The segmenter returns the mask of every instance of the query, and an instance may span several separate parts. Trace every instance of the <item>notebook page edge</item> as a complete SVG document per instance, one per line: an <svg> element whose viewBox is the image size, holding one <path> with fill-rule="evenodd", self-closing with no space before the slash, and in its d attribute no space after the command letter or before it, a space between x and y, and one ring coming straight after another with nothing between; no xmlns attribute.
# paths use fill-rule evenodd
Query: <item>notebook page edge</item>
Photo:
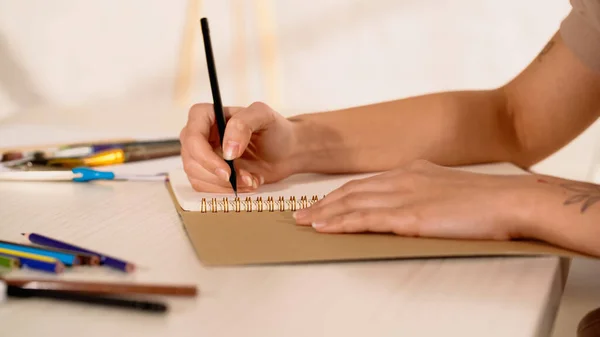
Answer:
<svg viewBox="0 0 600 337"><path fill-rule="evenodd" d="M376 175L381 173L376 173L347 174L339 175L309 174L296 175L285 179L280 182L268 185L265 185L265 190L258 193L252 193L240 195L240 197L250 196L254 198L259 196L265 198L268 196L299 197L305 195L310 198L313 195L318 195L319 198L335 189L342 185L346 182L351 180L364 178ZM178 168L172 170L168 173L171 186L176 199L182 209L186 211L200 211L202 198L224 197L231 196L228 194L217 194L197 192L193 189L183 169ZM453 169L463 170L477 173L510 175L515 174L528 174L528 172L511 163L492 163L490 164L484 164L454 167ZM304 188L295 188L285 189L286 184L291 184L291 186L304 186Z"/></svg>

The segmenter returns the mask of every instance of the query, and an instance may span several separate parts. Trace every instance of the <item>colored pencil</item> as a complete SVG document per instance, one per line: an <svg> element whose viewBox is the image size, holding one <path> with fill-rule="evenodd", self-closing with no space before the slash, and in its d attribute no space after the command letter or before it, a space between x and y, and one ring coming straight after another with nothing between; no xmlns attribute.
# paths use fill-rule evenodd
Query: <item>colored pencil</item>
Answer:
<svg viewBox="0 0 600 337"><path fill-rule="evenodd" d="M66 253L55 251L43 250L45 249L31 247L4 242L0 242L0 248L9 249L17 251L45 256L56 259L63 263L64 265L68 266L79 265L80 262L76 254L70 253Z"/></svg>
<svg viewBox="0 0 600 337"><path fill-rule="evenodd" d="M114 298L97 296L81 293L60 291L56 290L36 289L26 289L2 283L0 288L6 288L6 296L10 297L25 298L41 298L61 301L65 301L119 308L137 310L151 312L163 313L167 311L167 307L164 303Z"/></svg>
<svg viewBox="0 0 600 337"><path fill-rule="evenodd" d="M49 262L37 260L24 257L13 256L6 254L0 254L2 256L16 259L19 263L19 268L26 268L34 270L43 271L58 274L62 273L65 269L64 264L57 260L54 262Z"/></svg>
<svg viewBox="0 0 600 337"><path fill-rule="evenodd" d="M53 262L58 261L54 258L51 258L47 256L43 256L41 255L28 253L16 250L3 248L0 248L0 254L8 255L16 257L23 257L27 258L34 259L46 262Z"/></svg>
<svg viewBox="0 0 600 337"><path fill-rule="evenodd" d="M19 262L16 258L5 256L1 256L0 254L0 267L8 268L10 269L17 268L20 266Z"/></svg>
<svg viewBox="0 0 600 337"><path fill-rule="evenodd" d="M59 260L64 264L68 266L73 265L99 265L100 261L99 257L95 255L75 252L56 248L36 246L0 240L0 248L12 249L35 254L43 255L55 258Z"/></svg>
<svg viewBox="0 0 600 337"><path fill-rule="evenodd" d="M33 243L43 246L51 247L61 249L95 255L99 256L101 265L127 272L132 272L135 268L135 264L119 259L100 253L89 250L64 242L34 233L23 233L21 234Z"/></svg>
<svg viewBox="0 0 600 337"><path fill-rule="evenodd" d="M107 295L112 294L128 294L151 295L179 296L180 297L196 297L198 288L194 285L169 285L145 283L127 283L105 282L72 281L55 279L33 278L16 278L12 277L8 279L0 280L6 282L7 284L29 289L48 289L66 291L81 292L93 294Z"/></svg>

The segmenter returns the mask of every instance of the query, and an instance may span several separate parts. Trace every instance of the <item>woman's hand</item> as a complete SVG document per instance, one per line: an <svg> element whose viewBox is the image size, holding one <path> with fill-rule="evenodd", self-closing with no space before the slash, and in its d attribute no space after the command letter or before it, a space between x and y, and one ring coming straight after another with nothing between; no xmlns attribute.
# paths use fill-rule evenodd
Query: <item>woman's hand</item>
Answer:
<svg viewBox="0 0 600 337"><path fill-rule="evenodd" d="M259 185L277 181L293 173L298 166L294 159L294 151L296 142L293 122L288 120L263 103L254 103L246 108L238 107L225 107L226 120L228 119L223 141L223 147L221 147L212 104L196 104L190 110L187 125L181 130L182 155L183 167L194 189L203 192L231 192L229 181L230 169L224 159L236 159L235 162L239 192L248 192L256 189Z"/></svg>
<svg viewBox="0 0 600 337"><path fill-rule="evenodd" d="M530 175L500 176L479 174L441 167L424 161L417 161L407 166L372 177L350 182L329 194L311 207L295 212L297 224L312 225L318 232L329 233L373 232L390 232L405 236L506 240L530 235L530 220L538 191L547 187L537 182L537 177Z"/></svg>
<svg viewBox="0 0 600 337"><path fill-rule="evenodd" d="M534 239L546 242L588 255L600 257L600 185L532 174L520 175L496 175L480 174L437 166L425 161L417 161L407 166L372 177L347 183L310 207L297 211L294 215L298 224L311 225L320 233L387 232L408 236L466 239L508 240L513 239Z"/></svg>

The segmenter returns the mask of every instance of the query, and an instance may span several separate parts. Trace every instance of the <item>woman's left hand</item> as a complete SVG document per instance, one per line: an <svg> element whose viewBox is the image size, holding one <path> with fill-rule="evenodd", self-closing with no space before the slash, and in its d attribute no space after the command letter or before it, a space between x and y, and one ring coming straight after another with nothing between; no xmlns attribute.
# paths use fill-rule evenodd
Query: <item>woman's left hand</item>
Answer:
<svg viewBox="0 0 600 337"><path fill-rule="evenodd" d="M309 207L298 211L294 215L298 224L311 225L319 232L329 233L376 232L389 232L405 236L506 240L529 236L530 217L535 208L537 198L546 187L540 183L540 178L533 175L488 175L441 167L425 161L417 161L404 167L371 177L349 182Z"/></svg>

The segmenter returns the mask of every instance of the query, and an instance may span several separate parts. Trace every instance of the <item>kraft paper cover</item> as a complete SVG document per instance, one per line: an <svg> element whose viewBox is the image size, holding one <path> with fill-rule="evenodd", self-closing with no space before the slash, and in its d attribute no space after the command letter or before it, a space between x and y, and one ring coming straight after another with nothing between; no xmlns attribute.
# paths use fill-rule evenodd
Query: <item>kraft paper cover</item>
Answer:
<svg viewBox="0 0 600 337"><path fill-rule="evenodd" d="M564 257L576 257L584 255L541 242L531 241L490 241L420 238L406 237L390 234L319 234L310 227L296 225L290 210L281 210L277 207L249 212L228 210L208 211L202 212L202 198L221 200L223 196L199 193L192 190L182 170L170 172L167 186L191 242L201 262L208 266L246 265L261 264L409 258L497 256L516 256L549 255ZM301 179L311 179L306 183L294 177L263 191L249 195L254 200L260 196L265 200L270 196L288 198L294 194L319 195L335 188L354 177L350 176L306 176ZM495 164L469 167L463 169L490 174L526 174L511 164ZM239 197L244 200L246 194Z"/></svg>

